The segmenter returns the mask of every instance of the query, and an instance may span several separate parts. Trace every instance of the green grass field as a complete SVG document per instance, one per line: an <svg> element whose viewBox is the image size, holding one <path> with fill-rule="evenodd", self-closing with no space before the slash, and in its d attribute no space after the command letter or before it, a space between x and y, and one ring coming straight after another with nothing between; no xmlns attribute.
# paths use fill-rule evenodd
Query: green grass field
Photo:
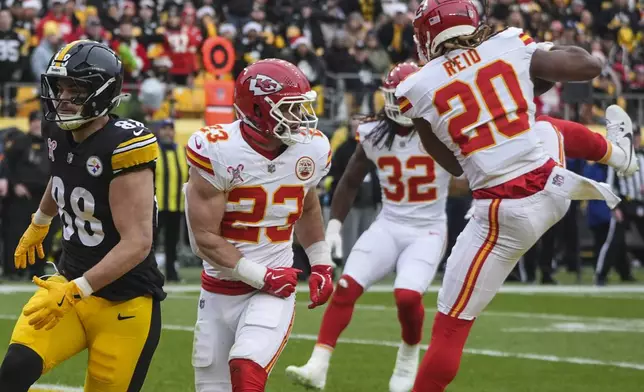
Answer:
<svg viewBox="0 0 644 392"><path fill-rule="evenodd" d="M508 286L509 292L500 293L473 328L458 377L449 389L450 392L604 392L608 391L633 392L644 390L644 286L623 286L613 285L601 290L586 286L539 287L535 286ZM399 329L392 295L388 286L381 286L379 291L365 294L357 307L352 323L343 336L333 359L326 390L339 392L386 391L399 340ZM196 286L170 286L172 291L163 305L163 335L143 390L150 392L186 392L194 390L191 364L192 328L196 317L197 297ZM298 297L297 315L291 339L271 376L267 390L271 392L300 392L305 390L291 384L284 374L285 367L292 364L301 365L307 360L317 333L323 309L310 310L306 309L307 293L300 293ZM42 378L36 391L82 391L86 354L81 354ZM0 287L0 351L4 352L17 314L29 296L28 286L9 286L3 283ZM431 322L435 311L437 285L424 297L427 308L424 341L428 341ZM560 293L538 292L542 289L568 291Z"/></svg>

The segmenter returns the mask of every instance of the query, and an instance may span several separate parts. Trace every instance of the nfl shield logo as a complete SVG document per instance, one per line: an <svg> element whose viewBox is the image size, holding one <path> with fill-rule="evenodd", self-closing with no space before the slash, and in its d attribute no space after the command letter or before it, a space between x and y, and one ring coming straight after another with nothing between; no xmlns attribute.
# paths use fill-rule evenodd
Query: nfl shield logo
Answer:
<svg viewBox="0 0 644 392"><path fill-rule="evenodd" d="M272 174L273 173L275 172L276 168L275 164L273 163L269 163L267 167L268 172Z"/></svg>
<svg viewBox="0 0 644 392"><path fill-rule="evenodd" d="M72 163L73 159L73 153L69 152L71 153L68 153L67 158L67 163L70 164Z"/></svg>

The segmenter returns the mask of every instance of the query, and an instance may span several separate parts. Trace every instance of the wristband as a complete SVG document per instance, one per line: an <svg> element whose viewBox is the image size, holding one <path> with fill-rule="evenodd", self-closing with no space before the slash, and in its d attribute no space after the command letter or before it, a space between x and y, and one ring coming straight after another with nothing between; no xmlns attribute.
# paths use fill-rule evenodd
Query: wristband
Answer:
<svg viewBox="0 0 644 392"><path fill-rule="evenodd" d="M265 284L265 276L268 268L242 257L237 263L232 272L233 276L234 277L251 286L257 289L262 289Z"/></svg>
<svg viewBox="0 0 644 392"><path fill-rule="evenodd" d="M331 254L330 249L326 241L320 241L311 245L305 249L307 255L311 266L322 265L335 266L331 258ZM331 224L332 220L329 224Z"/></svg>
<svg viewBox="0 0 644 392"><path fill-rule="evenodd" d="M46 226L50 225L53 219L53 216L50 216L46 214L39 209L33 214L32 218L32 222L36 225L42 226Z"/></svg>
<svg viewBox="0 0 644 392"><path fill-rule="evenodd" d="M79 289L81 293L83 298L87 298L87 297L91 296L94 291L93 290L87 279L83 276L73 280L73 281Z"/></svg>

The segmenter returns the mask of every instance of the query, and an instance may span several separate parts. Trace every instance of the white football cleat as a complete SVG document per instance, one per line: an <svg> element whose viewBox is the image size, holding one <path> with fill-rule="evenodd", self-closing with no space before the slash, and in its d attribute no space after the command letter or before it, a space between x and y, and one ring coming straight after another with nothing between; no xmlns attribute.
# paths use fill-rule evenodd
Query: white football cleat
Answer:
<svg viewBox="0 0 644 392"><path fill-rule="evenodd" d="M389 383L389 392L409 392L412 390L416 376L419 364L419 360L420 344L410 346L402 342L398 351L394 370Z"/></svg>
<svg viewBox="0 0 644 392"><path fill-rule="evenodd" d="M622 108L617 105L611 105L606 110L605 117L606 121L607 139L625 152L625 162L621 168L616 168L619 175L625 176L629 176L635 173L639 169L637 156L635 154L635 147L633 141L633 125L630 117Z"/></svg>
<svg viewBox="0 0 644 392"><path fill-rule="evenodd" d="M309 361L308 363L300 367L291 365L286 368L286 375L294 382L305 387L319 390L323 390L325 387L328 367L317 365Z"/></svg>

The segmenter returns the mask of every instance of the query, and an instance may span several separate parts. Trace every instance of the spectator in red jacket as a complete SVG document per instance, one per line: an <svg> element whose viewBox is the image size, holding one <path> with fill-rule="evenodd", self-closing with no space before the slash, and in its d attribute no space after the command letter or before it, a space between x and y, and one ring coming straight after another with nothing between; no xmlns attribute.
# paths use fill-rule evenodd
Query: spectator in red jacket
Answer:
<svg viewBox="0 0 644 392"><path fill-rule="evenodd" d="M40 40L43 35L43 26L49 21L55 21L59 26L59 32L65 42L73 30L72 22L69 17L65 14L64 10L65 0L52 0L50 9L47 13L41 20L36 28L36 35Z"/></svg>
<svg viewBox="0 0 644 392"><path fill-rule="evenodd" d="M197 49L203 40L200 29L194 25L195 16L195 12L194 8L185 8L181 15L175 12L169 14L167 28L165 35L165 50L169 55L173 65L170 73L175 83L181 85L189 85L193 77L197 70L196 57Z"/></svg>
<svg viewBox="0 0 644 392"><path fill-rule="evenodd" d="M137 82L144 72L148 70L149 66L149 62L146 48L134 37L132 24L128 22L122 22L119 27L118 32L112 41L111 46L113 50L117 53L123 62L125 70L125 74L124 79L126 83L133 83Z"/></svg>

